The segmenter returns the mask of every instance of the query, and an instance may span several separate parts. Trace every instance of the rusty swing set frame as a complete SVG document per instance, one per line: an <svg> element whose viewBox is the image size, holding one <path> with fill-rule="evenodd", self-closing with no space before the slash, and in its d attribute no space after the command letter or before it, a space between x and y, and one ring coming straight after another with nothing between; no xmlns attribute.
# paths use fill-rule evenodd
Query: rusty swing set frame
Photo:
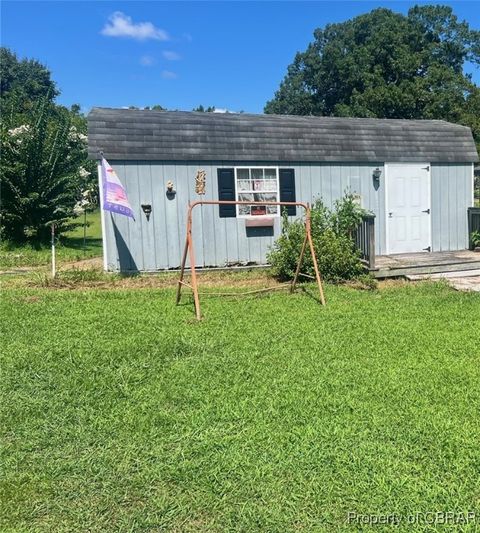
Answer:
<svg viewBox="0 0 480 533"><path fill-rule="evenodd" d="M318 286L321 304L325 306L325 299L319 270L311 234L311 211L309 203L297 202L270 202L221 200L213 201L200 200L189 203L187 213L186 239L181 264L180 277L178 283L176 299L176 304L180 304L182 285L191 289L193 293L195 310L197 320L201 320L202 317L201 312L197 276L195 261L195 257L192 233L192 212L195 207L199 205L247 205L270 206L281 206L283 207L294 206L302 207L305 211L305 235L295 273L293 280L278 287L260 289L243 293L244 294L252 294L285 287L290 285L290 293L294 293L299 276L315 279ZM307 243L310 250L315 273L314 277L300 272L301 265L305 254ZM189 256L190 262L191 284L186 283L184 280L187 255ZM220 293L214 295L237 296L241 293L234 293L225 294Z"/></svg>

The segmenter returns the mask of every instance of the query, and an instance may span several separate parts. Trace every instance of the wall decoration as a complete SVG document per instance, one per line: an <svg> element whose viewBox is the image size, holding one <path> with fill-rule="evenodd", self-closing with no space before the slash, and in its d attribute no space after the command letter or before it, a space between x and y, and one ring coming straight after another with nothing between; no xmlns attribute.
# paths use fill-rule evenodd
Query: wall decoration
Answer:
<svg viewBox="0 0 480 533"><path fill-rule="evenodd" d="M198 170L197 173L195 180L195 192L199 195L205 195L206 179L206 171L204 170Z"/></svg>
<svg viewBox="0 0 480 533"><path fill-rule="evenodd" d="M176 192L175 187L174 189L174 184L172 180L168 180L166 184L166 195L169 200L173 200L175 198Z"/></svg>

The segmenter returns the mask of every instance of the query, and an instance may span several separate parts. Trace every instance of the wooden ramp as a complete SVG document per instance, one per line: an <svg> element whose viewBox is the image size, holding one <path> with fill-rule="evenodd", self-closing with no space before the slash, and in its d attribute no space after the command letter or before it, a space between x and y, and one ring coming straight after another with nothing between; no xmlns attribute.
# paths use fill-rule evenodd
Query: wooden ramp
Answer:
<svg viewBox="0 0 480 533"><path fill-rule="evenodd" d="M377 256L376 261L376 268L370 272L377 278L404 277L415 275L423 275L480 270L480 253L466 250L451 252L429 252L409 254L400 254Z"/></svg>

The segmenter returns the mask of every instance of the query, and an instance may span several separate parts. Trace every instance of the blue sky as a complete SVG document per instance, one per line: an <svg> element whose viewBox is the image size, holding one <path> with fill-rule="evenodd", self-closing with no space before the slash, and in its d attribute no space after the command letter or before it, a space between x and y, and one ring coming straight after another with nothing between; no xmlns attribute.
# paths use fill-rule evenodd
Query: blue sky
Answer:
<svg viewBox="0 0 480 533"><path fill-rule="evenodd" d="M314 29L330 22L339 22L381 6L404 13L417 2L226 2L78 2L68 1L47 2L3 1L1 5L1 43L15 50L19 56L34 57L48 66L61 91L59 102L68 105L79 103L86 112L93 106L119 107L132 105L141 106L159 104L170 109L191 109L199 104L211 105L236 111L261 112L266 101L272 97L296 52L304 49L311 40ZM476 1L441 2L452 5L459 18L467 20L473 28L480 29L480 2ZM480 71L469 67L476 81L480 84Z"/></svg>

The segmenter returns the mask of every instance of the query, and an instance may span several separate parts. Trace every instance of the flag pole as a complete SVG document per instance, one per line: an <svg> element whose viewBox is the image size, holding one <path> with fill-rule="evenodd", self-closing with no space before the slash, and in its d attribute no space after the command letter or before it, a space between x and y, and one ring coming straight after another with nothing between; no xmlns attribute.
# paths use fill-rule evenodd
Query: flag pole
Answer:
<svg viewBox="0 0 480 533"><path fill-rule="evenodd" d="M99 152L100 158L98 168L98 181L99 199L101 219L102 237L103 263L103 267L104 271L107 271L108 264L107 263L107 249L106 226L105 220L104 201L104 190L102 174L102 166L103 152L101 151Z"/></svg>

